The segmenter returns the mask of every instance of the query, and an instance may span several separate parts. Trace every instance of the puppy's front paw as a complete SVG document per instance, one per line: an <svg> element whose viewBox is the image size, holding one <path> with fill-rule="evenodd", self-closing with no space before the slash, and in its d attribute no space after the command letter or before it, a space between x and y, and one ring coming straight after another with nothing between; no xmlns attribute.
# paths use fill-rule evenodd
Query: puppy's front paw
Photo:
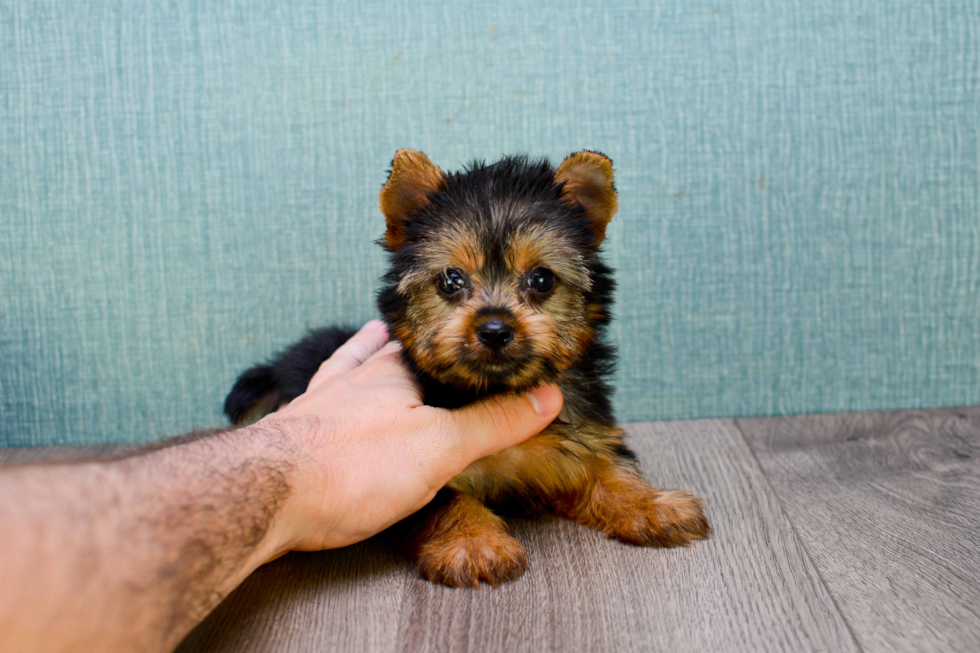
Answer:
<svg viewBox="0 0 980 653"><path fill-rule="evenodd" d="M704 514L704 504L700 499L680 490L654 490L627 498L611 513L603 531L608 535L629 543L640 545L666 547L687 546L693 540L707 539L710 534L710 526Z"/></svg>
<svg viewBox="0 0 980 653"><path fill-rule="evenodd" d="M710 532L710 526L704 514L704 505L701 500L681 490L660 490L651 486L634 471L611 466L599 470L580 494L574 495L571 501L559 502L556 506L558 513L601 531L611 538L638 545L667 547L686 546L694 540L708 539Z"/></svg>
<svg viewBox="0 0 980 653"><path fill-rule="evenodd" d="M494 586L518 578L526 569L526 559L523 547L512 537L503 531L489 530L485 533L462 535L444 534L426 542L419 551L418 563L420 573L425 579L452 587L478 587L481 580Z"/></svg>

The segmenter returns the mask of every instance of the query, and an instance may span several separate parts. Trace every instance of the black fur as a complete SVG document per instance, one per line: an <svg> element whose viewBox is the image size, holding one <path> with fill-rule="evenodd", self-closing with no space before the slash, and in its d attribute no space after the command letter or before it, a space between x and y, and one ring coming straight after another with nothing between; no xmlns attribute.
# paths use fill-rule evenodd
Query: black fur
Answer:
<svg viewBox="0 0 980 653"><path fill-rule="evenodd" d="M355 329L340 327L327 327L312 331L303 339L279 354L267 364L257 365L241 374L225 401L224 410L233 423L240 424L259 402L263 401L268 410L275 410L278 406L288 403L305 392L309 382L325 360L355 333Z"/></svg>
<svg viewBox="0 0 980 653"><path fill-rule="evenodd" d="M250 412L255 405L267 398L270 405L279 405L278 397L279 393L275 377L275 368L273 364L265 364L255 366L245 371L239 376L225 401L224 411L233 423L239 424L246 420Z"/></svg>

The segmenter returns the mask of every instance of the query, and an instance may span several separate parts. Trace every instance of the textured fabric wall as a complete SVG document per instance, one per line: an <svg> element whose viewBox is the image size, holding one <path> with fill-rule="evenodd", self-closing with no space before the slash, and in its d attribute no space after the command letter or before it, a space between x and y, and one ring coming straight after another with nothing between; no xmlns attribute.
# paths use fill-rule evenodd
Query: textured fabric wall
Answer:
<svg viewBox="0 0 980 653"><path fill-rule="evenodd" d="M812 1L761 0L460 3L419 0L396 2L64 2L0 1L0 445L144 440L222 422L220 404L236 373L319 324L370 319L383 252L371 243L383 230L375 198L396 148L420 148L445 167L518 150L558 158L577 148L600 149L615 159L622 208L605 242L621 284L614 335L622 354L617 405L623 421L980 403L980 8L969 0Z"/></svg>

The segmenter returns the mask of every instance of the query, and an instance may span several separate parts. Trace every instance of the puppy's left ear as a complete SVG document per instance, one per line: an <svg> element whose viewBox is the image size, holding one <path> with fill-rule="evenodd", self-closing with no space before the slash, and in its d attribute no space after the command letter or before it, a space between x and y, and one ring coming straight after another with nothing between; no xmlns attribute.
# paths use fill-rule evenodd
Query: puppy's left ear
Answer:
<svg viewBox="0 0 980 653"><path fill-rule="evenodd" d="M556 183L561 184L563 197L567 203L582 205L596 235L593 246L597 246L604 240L606 227L618 209L618 198L613 179L612 160L600 153L588 151L581 151L568 156L559 167L555 175Z"/></svg>

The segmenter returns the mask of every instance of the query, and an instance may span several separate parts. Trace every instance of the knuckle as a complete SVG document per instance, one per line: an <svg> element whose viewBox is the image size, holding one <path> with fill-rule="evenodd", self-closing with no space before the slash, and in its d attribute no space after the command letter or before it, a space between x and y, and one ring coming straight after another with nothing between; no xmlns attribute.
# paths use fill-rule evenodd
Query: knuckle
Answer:
<svg viewBox="0 0 980 653"><path fill-rule="evenodd" d="M366 343L359 341L355 342L353 341L349 341L350 348L349 348L348 352L351 358L355 359L355 361L361 362L367 359L371 353L371 347Z"/></svg>
<svg viewBox="0 0 980 653"><path fill-rule="evenodd" d="M355 384L351 378L347 375L340 375L334 377L329 380L331 393L335 395L335 396L348 393L352 389L354 388Z"/></svg>
<svg viewBox="0 0 980 653"><path fill-rule="evenodd" d="M358 360L358 356L357 347L351 343L347 343L333 354L328 361L332 361L336 364L348 367L356 365Z"/></svg>
<svg viewBox="0 0 980 653"><path fill-rule="evenodd" d="M411 377L414 381L414 376L409 373L404 364L399 352L390 352L378 356L375 360L374 369L378 372L403 378Z"/></svg>

